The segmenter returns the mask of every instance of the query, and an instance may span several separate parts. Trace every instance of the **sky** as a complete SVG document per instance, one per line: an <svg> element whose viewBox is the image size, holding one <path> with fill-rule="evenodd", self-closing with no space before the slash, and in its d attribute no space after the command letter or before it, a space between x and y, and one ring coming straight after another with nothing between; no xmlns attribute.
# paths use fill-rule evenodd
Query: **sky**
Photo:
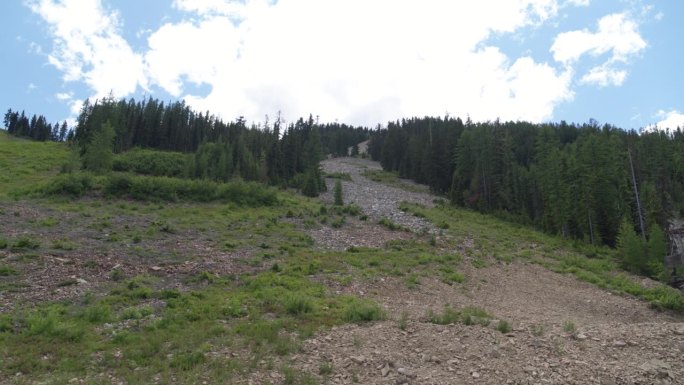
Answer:
<svg viewBox="0 0 684 385"><path fill-rule="evenodd" d="M373 127L406 117L445 116L470 117L473 121L504 120L582 123L592 120L626 129L684 128L684 78L680 70L684 52L682 48L684 2L671 0L325 0L16 0L0 2L0 82L0 108L45 115L49 122L74 121L84 100L107 97L143 99L150 96L166 101L183 100L197 111L209 111L227 121L243 116L249 122L260 123L280 113L287 122L312 114L322 122L336 122Z"/></svg>

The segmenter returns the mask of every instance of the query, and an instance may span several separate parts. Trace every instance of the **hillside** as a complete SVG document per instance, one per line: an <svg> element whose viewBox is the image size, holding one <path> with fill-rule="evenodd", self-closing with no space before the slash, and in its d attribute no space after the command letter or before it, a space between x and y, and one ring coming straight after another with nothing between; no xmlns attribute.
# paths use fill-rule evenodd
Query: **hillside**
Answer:
<svg viewBox="0 0 684 385"><path fill-rule="evenodd" d="M28 186L43 180L47 177L55 174L60 169L56 166L63 164L69 156L69 151L63 143L33 141L10 135L0 129L0 186L0 197L5 197L8 191L14 191L23 186Z"/></svg>
<svg viewBox="0 0 684 385"><path fill-rule="evenodd" d="M73 383L432 384L570 383L589 384L683 383L684 296L666 286L619 271L613 250L570 242L481 214L454 208L416 183L401 180L367 159L337 158L321 162L329 189L318 198L306 198L294 192L234 181L217 185L216 190L251 188L248 193L276 197L259 201L238 200L240 192L211 201L198 201L195 195L159 195L153 199L111 193L113 182L189 189L180 179L128 175L88 176L89 190L82 196L51 195L50 182L69 153L63 145L22 141L1 137L0 149L3 177L12 180L0 189L0 383ZM336 180L342 186L343 206L333 204Z"/></svg>

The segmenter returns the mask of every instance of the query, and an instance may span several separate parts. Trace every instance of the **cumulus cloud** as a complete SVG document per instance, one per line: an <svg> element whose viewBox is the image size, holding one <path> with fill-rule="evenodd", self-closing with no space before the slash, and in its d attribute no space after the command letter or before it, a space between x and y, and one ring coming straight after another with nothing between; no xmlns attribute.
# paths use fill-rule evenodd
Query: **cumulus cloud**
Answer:
<svg viewBox="0 0 684 385"><path fill-rule="evenodd" d="M656 123L650 125L645 128L646 131L665 130L675 130L678 128L684 128L684 114L676 110L664 111L666 110L659 110L654 117L660 120Z"/></svg>
<svg viewBox="0 0 684 385"><path fill-rule="evenodd" d="M544 63L536 63L528 57L511 60L494 47L482 45L492 33L512 33L520 28L542 22L556 15L559 3L551 0L487 1L475 3L432 1L359 1L280 0L276 3L260 0L242 3L214 0L194 2L178 0L174 4L178 9L195 13L199 20L168 24L150 36L150 51L146 56L153 82L174 95L183 95L189 104L200 110L225 111L230 119L240 115L255 119L279 110L292 117L313 113L325 120L338 120L360 124L371 124L404 116L451 113L481 119L550 119L556 104L571 98L568 72L558 71ZM183 85L187 82L211 85L211 92L205 96L185 93Z"/></svg>
<svg viewBox="0 0 684 385"><path fill-rule="evenodd" d="M63 73L63 80L67 82L83 81L90 87L96 97L105 96L111 92L116 96L124 96L134 91L138 85L145 85L142 57L134 52L118 32L119 22L117 13L105 10L99 1L83 0L38 0L29 2L30 8L47 22L53 38L54 45L52 51L48 56L48 61Z"/></svg>
<svg viewBox="0 0 684 385"><path fill-rule="evenodd" d="M581 78L580 83L585 84L595 84L602 87L609 86L609 85L618 86L622 85L627 76L627 71L613 68L608 65L602 65L593 68Z"/></svg>
<svg viewBox="0 0 684 385"><path fill-rule="evenodd" d="M484 0L479 2L386 0L367 1L363 0L174 0L173 6L185 16L181 20L169 21L147 34L148 47L136 53L120 34L121 22L118 13L104 7L99 0L33 0L30 8L47 21L55 42L48 61L61 71L65 81L84 81L97 98L105 95L126 96L138 89L163 90L175 97L183 98L197 110L214 112L229 120L242 115L253 122L281 110L288 119L315 113L324 121L338 120L355 124L371 125L406 116L439 115L446 113L461 116L470 115L474 120L517 119L536 121L550 120L557 105L573 99L574 64L586 56L610 56L581 77L582 84L621 85L628 74L615 63L624 63L646 46L635 23L625 14L608 15L600 20L596 32L576 31L559 34L551 48L556 63L537 62L530 56L511 57L489 42L489 37L517 33L526 28L534 28L558 16L559 9L568 6L588 6L589 0ZM198 93L195 86L201 86L205 93ZM74 103L74 97L64 102Z"/></svg>
<svg viewBox="0 0 684 385"><path fill-rule="evenodd" d="M625 62L631 57L646 48L647 44L640 35L638 31L638 24L625 13L618 13L605 16L599 20L597 32L590 32L585 30L565 32L557 35L551 48L555 60L564 63L575 61L585 54L589 54L593 56L599 56L611 52L610 61L618 61Z"/></svg>
<svg viewBox="0 0 684 385"><path fill-rule="evenodd" d="M618 86L622 85L627 76L627 71L619 66L629 63L630 59L637 55L647 47L647 43L641 36L638 30L638 24L625 13L618 13L605 16L599 20L596 33L585 30L572 31L559 34L555 39L551 49L555 60L566 65L572 65L586 55L596 58L607 56L602 63L593 67L581 77L580 84L592 84L604 87L609 85Z"/></svg>

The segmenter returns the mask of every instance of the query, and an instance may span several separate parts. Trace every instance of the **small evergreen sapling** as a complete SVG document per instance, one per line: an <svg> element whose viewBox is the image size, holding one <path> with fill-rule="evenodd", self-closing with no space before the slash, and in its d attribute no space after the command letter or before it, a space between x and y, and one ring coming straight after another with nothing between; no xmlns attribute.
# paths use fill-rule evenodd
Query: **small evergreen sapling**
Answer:
<svg viewBox="0 0 684 385"><path fill-rule="evenodd" d="M335 183L334 192L334 204L337 206L342 206L344 205L343 198L343 194L341 181L338 178Z"/></svg>

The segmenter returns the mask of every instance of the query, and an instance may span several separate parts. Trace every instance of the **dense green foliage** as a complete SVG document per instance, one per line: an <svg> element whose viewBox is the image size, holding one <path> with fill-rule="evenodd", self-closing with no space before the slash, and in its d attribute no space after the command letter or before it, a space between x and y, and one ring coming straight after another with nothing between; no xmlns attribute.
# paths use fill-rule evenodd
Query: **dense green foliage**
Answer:
<svg viewBox="0 0 684 385"><path fill-rule="evenodd" d="M138 176L133 176L123 173L113 173L99 178L88 173L75 172L60 175L44 185L37 188L39 192L45 195L66 195L74 197L79 197L93 190L100 190L109 196L124 197L144 201L160 201L173 202L180 201L203 202L229 202L249 206L272 205L277 203L277 195L273 189L258 183L237 181L226 183L218 183L206 180L192 180L168 177Z"/></svg>
<svg viewBox="0 0 684 385"><path fill-rule="evenodd" d="M682 214L684 207L684 134L680 129L672 133L623 131L609 125L599 126L594 122L580 126L568 124L534 124L522 122L500 122L474 123L446 117L402 120L374 133L369 148L372 157L381 162L385 170L398 172L399 176L427 184L436 192L448 195L454 204L483 212L492 213L557 234L597 244L615 245L623 217L640 232L637 207L628 155L629 150L634 164L636 182L647 234L654 227L665 227L668 219Z"/></svg>
<svg viewBox="0 0 684 385"><path fill-rule="evenodd" d="M115 155L112 167L113 171L122 171L133 172L138 174L158 176L181 177L187 172L189 155L177 152L163 151L158 151L146 149L135 148L128 151Z"/></svg>
<svg viewBox="0 0 684 385"><path fill-rule="evenodd" d="M259 181L276 185L290 185L302 189L306 195L315 196L326 188L317 164L325 154L346 155L348 147L368 138L369 130L338 124L318 124L311 116L306 120L302 118L286 126L279 117L272 124L267 120L262 124L248 127L242 117L228 123L208 113L196 113L182 102L166 104L152 98L139 102L106 98L91 104L88 100L83 105L73 137L82 156L87 155L103 126L108 122L114 127L113 152L117 155L114 161L113 169L152 175L187 177L224 182L236 178L252 181ZM158 159L152 159L152 153L138 150L128 156L127 151L135 148L153 149L195 154L187 159L179 154L172 155L168 153Z"/></svg>
<svg viewBox="0 0 684 385"><path fill-rule="evenodd" d="M86 170L98 173L106 172L112 170L113 160L113 156L112 147L115 134L112 124L108 121L100 126L93 134L89 142L85 146L82 157L83 167Z"/></svg>

